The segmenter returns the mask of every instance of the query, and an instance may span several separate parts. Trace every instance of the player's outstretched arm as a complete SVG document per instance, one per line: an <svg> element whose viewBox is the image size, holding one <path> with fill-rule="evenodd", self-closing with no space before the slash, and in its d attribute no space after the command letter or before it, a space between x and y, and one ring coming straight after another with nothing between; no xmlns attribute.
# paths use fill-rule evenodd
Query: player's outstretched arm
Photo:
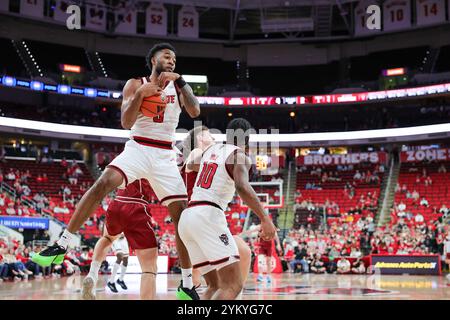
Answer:
<svg viewBox="0 0 450 320"><path fill-rule="evenodd" d="M140 107L142 103L143 98L146 97L161 94L162 90L156 84L148 83L141 85L140 81L135 79L129 79L124 87L123 92L123 98L121 108L121 124L124 129L131 129L135 122L137 118Z"/></svg>
<svg viewBox="0 0 450 320"><path fill-rule="evenodd" d="M259 200L253 188L249 182L249 177L250 161L246 155L242 152L237 152L234 157L234 163L233 174L236 190L239 195L243 200L255 213L259 218L261 222L261 237L265 240L270 240L274 238L276 233L276 229L271 219L264 213L264 209ZM233 158L233 155L229 156Z"/></svg>

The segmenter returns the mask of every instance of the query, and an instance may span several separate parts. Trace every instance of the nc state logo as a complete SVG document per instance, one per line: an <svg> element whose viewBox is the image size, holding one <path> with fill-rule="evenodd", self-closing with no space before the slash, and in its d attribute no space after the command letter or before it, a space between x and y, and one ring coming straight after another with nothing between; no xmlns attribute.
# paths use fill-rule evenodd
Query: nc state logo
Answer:
<svg viewBox="0 0 450 320"><path fill-rule="evenodd" d="M163 91L160 97L161 101L164 102L165 102L166 98L166 96L164 92Z"/></svg>
<svg viewBox="0 0 450 320"><path fill-rule="evenodd" d="M225 234L223 234L219 236L219 238L227 247L229 244L229 240L227 235Z"/></svg>

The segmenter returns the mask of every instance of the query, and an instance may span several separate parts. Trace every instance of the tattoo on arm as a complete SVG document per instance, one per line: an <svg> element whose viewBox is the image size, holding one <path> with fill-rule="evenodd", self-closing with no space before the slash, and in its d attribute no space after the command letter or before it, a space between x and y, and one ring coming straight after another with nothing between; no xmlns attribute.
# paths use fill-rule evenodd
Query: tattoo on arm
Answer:
<svg viewBox="0 0 450 320"><path fill-rule="evenodd" d="M183 101L186 107L191 108L189 107L194 107L198 105L198 101L196 97L193 92L192 88L187 84L183 86L180 91L183 97Z"/></svg>

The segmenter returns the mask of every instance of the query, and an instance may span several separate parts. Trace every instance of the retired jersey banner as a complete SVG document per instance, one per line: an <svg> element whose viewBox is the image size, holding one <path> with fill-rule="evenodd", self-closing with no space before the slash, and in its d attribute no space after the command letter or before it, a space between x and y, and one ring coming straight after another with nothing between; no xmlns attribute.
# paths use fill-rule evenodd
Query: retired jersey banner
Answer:
<svg viewBox="0 0 450 320"><path fill-rule="evenodd" d="M25 16L43 17L44 5L44 0L21 0L20 5L20 14L27 15Z"/></svg>
<svg viewBox="0 0 450 320"><path fill-rule="evenodd" d="M446 18L445 9L445 0L416 0L416 22L418 26L437 24L445 22Z"/></svg>
<svg viewBox="0 0 450 320"><path fill-rule="evenodd" d="M411 27L411 4L410 0L387 0L383 5L383 31L392 31L406 29Z"/></svg>
<svg viewBox="0 0 450 320"><path fill-rule="evenodd" d="M116 24L115 33L128 34L136 34L137 32L136 28L137 26L137 13L134 9L132 10L126 8L116 9L115 22Z"/></svg>
<svg viewBox="0 0 450 320"><path fill-rule="evenodd" d="M428 161L450 161L450 149L430 149L426 150L411 151L401 152L401 162L420 162L425 160Z"/></svg>
<svg viewBox="0 0 450 320"><path fill-rule="evenodd" d="M369 29L367 23L367 19L369 18L370 14L367 13L367 8L374 3L372 2L374 1L362 0L361 0L356 7L354 11L354 34L357 35L365 35L374 34L381 31L377 29Z"/></svg>
<svg viewBox="0 0 450 320"><path fill-rule="evenodd" d="M199 38L199 16L197 10L192 6L183 6L178 13L178 37L195 38Z"/></svg>
<svg viewBox="0 0 450 320"><path fill-rule="evenodd" d="M307 165L305 166L314 165L342 165L357 164L366 162L373 163L383 163L386 161L387 157L385 152L372 152L368 153L357 153L328 155L315 155L299 156L297 159L297 165Z"/></svg>
<svg viewBox="0 0 450 320"><path fill-rule="evenodd" d="M441 275L440 256L438 255L389 255L375 254L371 256L371 265L376 275L377 274L397 274L426 275Z"/></svg>
<svg viewBox="0 0 450 320"><path fill-rule="evenodd" d="M72 3L72 1L62 0L57 0L55 6L53 15L53 19L60 22L66 23L66 22L70 15L67 13L67 9Z"/></svg>
<svg viewBox="0 0 450 320"><path fill-rule="evenodd" d="M85 18L86 23L85 27L89 29L100 31L106 31L106 9L104 6L93 4L90 4L86 5L86 20Z"/></svg>
<svg viewBox="0 0 450 320"><path fill-rule="evenodd" d="M7 11L5 12L9 11L9 0L2 0L4 1L0 1L0 11Z"/></svg>
<svg viewBox="0 0 450 320"><path fill-rule="evenodd" d="M167 34L167 27L168 23L167 10L162 4L153 3L147 8L146 17L146 34L166 36Z"/></svg>

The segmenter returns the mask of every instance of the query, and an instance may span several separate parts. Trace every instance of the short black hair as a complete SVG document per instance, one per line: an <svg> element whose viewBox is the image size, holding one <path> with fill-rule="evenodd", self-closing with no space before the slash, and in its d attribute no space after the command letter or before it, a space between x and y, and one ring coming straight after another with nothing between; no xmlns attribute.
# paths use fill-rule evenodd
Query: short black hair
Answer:
<svg viewBox="0 0 450 320"><path fill-rule="evenodd" d="M226 132L227 132L226 137L227 135L227 143L231 144L238 145L240 139L237 138L235 134L238 129L242 130L245 135L245 145L247 146L249 142L249 134L250 134L249 130L252 130L252 127L250 123L246 119L242 118L236 118L232 120L231 120L228 124Z"/></svg>
<svg viewBox="0 0 450 320"><path fill-rule="evenodd" d="M157 43L150 49L146 57L146 60L147 66L150 70L152 69L152 65L151 60L154 55L158 52L165 49L168 49L172 51L176 54L176 50L175 49L171 44L167 43Z"/></svg>

